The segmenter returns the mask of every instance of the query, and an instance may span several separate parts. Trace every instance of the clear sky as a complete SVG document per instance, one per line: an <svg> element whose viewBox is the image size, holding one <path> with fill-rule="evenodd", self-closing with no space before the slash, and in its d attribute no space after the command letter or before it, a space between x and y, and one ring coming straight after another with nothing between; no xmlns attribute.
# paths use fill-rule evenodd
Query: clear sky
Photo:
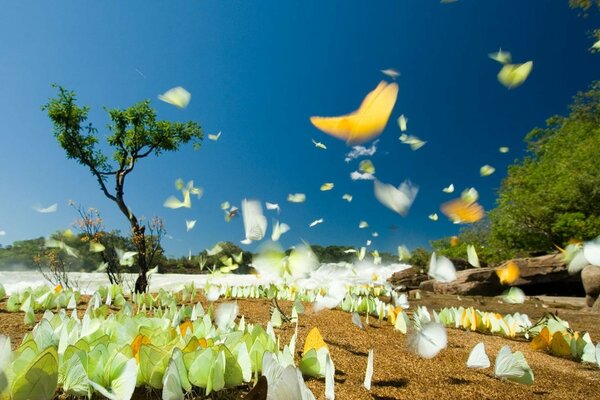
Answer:
<svg viewBox="0 0 600 400"><path fill-rule="evenodd" d="M151 99L160 119L198 121L206 134L223 131L219 142L206 140L196 153L189 145L178 152L141 160L126 186L126 202L139 215L164 217L170 238L163 245L170 256L197 252L223 239L238 242L245 237L241 217L226 224L219 206L225 199L238 206L244 197L281 204L279 219L293 228L280 240L285 247L305 240L314 244L362 245L377 231L372 247L390 251L403 242L411 248L428 244L429 240L457 233L459 229L439 212L439 205L471 186L478 188L482 205L489 211L508 165L525 154L524 135L554 114L565 113L573 95L600 77L600 54L589 54L591 28L600 26L598 14L583 18L568 8L568 1L463 0L447 5L434 0L356 1L240 1L204 0L167 2L140 0L123 2L73 1L12 2L4 5L0 17L0 194L0 244L41 236L69 227L77 215L67 204L68 199L100 209L107 228L127 230L126 221L113 203L105 199L87 169L66 158L51 132L50 120L40 108L56 91L49 86L54 82L76 91L81 105L91 106L90 118L104 139L108 120L102 107L126 107L142 99ZM398 185L407 178L421 188L407 218L386 209L374 198L372 181L351 181L349 174L356 169L359 161L343 162L348 145L315 129L308 120L311 115L337 116L357 109L364 96L386 77L379 70L389 68L400 70L398 100L373 158L379 180ZM534 61L533 72L522 86L509 91L495 79L501 66L486 56L500 47L511 52L514 62ZM170 210L161 206L167 197L177 194L173 184L178 177L204 188L204 196L189 209ZM181 110L158 100L157 95L174 86L183 86L193 94L188 108ZM428 142L415 153L400 142L396 118L402 113L408 117L409 132ZM308 200L301 205L286 202L288 193L305 192ZM31 207L59 204L57 213L40 214ZM496 167L496 173L482 179L478 169L486 163ZM184 219L197 219L196 228L186 233ZM324 193L318 189L324 182L335 182L335 189ZM454 196L441 192L451 182L457 187ZM326 151L313 147L312 138L327 145ZM309 229L309 222L324 217L324 223ZM351 204L340 199L345 192L354 195ZM358 229L359 220L369 221L369 229ZM441 216L437 223L427 219L435 211ZM498 146L509 146L509 154L499 154ZM270 231L274 211L266 211Z"/></svg>

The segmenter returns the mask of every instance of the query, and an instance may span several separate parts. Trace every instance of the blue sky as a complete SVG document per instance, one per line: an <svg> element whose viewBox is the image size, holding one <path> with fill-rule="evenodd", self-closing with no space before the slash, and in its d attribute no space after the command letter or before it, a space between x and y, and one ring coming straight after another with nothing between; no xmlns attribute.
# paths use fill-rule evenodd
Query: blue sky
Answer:
<svg viewBox="0 0 600 400"><path fill-rule="evenodd" d="M163 243L168 255L184 255L191 249L195 253L223 239L238 242L244 237L241 217L227 224L218 205L226 200L238 206L244 197L279 203L282 209L279 219L293 228L281 240L284 247L299 243L361 245L377 230L372 247L390 251L403 242L412 248L428 244L429 240L457 233L459 228L439 213L439 204L452 198L441 189L453 182L458 191L471 186L478 188L482 205L489 211L508 165L524 154L523 136L555 113L565 113L573 95L599 77L600 54L589 54L591 28L600 26L598 15L582 18L563 1L459 1L450 5L428 0L367 2L349 1L258 2L217 0L165 2L132 1L116 3L81 1L11 3L0 14L0 73L2 129L0 135L0 216L1 244L48 234L69 227L77 215L67 204L68 199L100 209L107 227L127 231L127 223L114 204L104 198L88 171L65 156L52 134L50 121L40 108L55 92L50 85L55 82L77 92L80 104L91 106L90 118L104 139L108 120L102 107L126 107L142 99L151 99L160 119L199 122L206 134L223 131L219 142L206 140L197 153L189 145L178 152L142 160L126 186L126 201L139 216L164 216L170 238ZM337 116L357 109L364 96L386 77L378 71L389 67L401 71L399 95L389 123L380 138L378 153L371 157L381 181L398 185L407 178L421 188L407 218L386 209L374 198L372 182L349 180L359 162L344 163L348 145L315 129L308 120L311 115ZM523 86L509 91L495 79L500 66L486 56L500 47L512 53L514 62L534 61L533 71ZM189 209L170 210L161 206L168 196L176 194L174 183L180 177L204 188L204 196ZM183 86L193 94L189 106L182 110L157 100L157 95L174 86ZM415 153L397 140L400 133L395 120L401 114L408 116L409 132L429 142ZM57 203L60 209L54 214L38 214L31 206ZM302 204L287 203L287 194L304 191L308 200ZM478 173L482 164L493 164L497 173L482 179ZM335 182L335 188L327 193L318 190L323 182ZM198 220L192 232L185 231L185 218ZM326 152L313 147L311 137L328 145ZM320 217L326 222L311 229L307 224ZM345 192L355 196L351 204L340 199ZM369 221L370 229L358 230L359 220ZM498 146L510 146L509 154L499 154ZM441 215L436 223L427 218L434 211ZM276 214L265 210L270 225Z"/></svg>

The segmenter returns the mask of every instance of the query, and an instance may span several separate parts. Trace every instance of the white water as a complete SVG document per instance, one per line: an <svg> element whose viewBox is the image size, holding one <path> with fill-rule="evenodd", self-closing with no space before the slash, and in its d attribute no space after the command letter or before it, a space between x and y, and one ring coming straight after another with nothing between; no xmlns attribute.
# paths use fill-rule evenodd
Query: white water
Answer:
<svg viewBox="0 0 600 400"><path fill-rule="evenodd" d="M355 265L349 265L342 263L336 264L325 264L311 273L310 277L297 281L300 286L308 288L327 287L333 282L343 281L352 285L359 285L372 283L375 274L377 283L384 283L393 273L411 267L406 264L393 264L385 266L368 263L362 263ZM276 280L266 277L260 278L255 275L232 274L212 277L208 275L174 274L157 274L150 276L150 290L154 292L161 288L176 291L182 289L184 284L194 282L197 287L203 287L209 279L212 284L225 284L231 286L243 286L261 284L267 284ZM0 281L5 287L7 294L18 292L28 287L35 287L49 284L38 271L0 271ZM91 294L100 286L110 284L105 273L69 273L69 279L76 283L75 288L86 294ZM127 274L124 290L129 291L135 282L136 274Z"/></svg>

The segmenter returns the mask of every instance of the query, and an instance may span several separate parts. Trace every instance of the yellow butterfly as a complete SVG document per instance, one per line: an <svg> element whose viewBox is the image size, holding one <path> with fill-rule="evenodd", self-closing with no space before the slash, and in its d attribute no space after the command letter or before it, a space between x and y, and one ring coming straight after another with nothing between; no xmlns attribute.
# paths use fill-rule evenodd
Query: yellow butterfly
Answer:
<svg viewBox="0 0 600 400"><path fill-rule="evenodd" d="M530 345L533 350L546 350L548 347L550 343L550 335L549 331L547 327L544 327L540 332L532 341Z"/></svg>
<svg viewBox="0 0 600 400"><path fill-rule="evenodd" d="M328 348L321 335L317 327L313 327L309 332L306 338L303 351L303 354L306 354L310 349L318 350L323 347Z"/></svg>
<svg viewBox="0 0 600 400"><path fill-rule="evenodd" d="M333 183L324 183L320 188L321 191L328 191L332 189L333 189L334 185Z"/></svg>
<svg viewBox="0 0 600 400"><path fill-rule="evenodd" d="M386 125L396 101L398 92L398 84L381 81L378 86L365 97L358 110L346 115L335 117L322 117L314 116L310 118L311 123L316 127L324 132L340 139L345 140L347 144L354 144L368 141L376 137L382 132Z"/></svg>
<svg viewBox="0 0 600 400"><path fill-rule="evenodd" d="M529 75L532 69L533 65L533 61L529 61L522 64L505 64L500 71L497 76L498 80L505 86L509 89L515 88L523 84Z"/></svg>

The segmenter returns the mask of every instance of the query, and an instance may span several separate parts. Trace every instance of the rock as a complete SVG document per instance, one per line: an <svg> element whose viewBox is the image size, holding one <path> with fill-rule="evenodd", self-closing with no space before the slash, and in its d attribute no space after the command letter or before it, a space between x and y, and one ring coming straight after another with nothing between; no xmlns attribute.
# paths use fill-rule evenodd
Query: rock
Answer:
<svg viewBox="0 0 600 400"><path fill-rule="evenodd" d="M594 303L600 294L600 267L588 265L581 271L581 277L586 296L586 301L588 306L591 307L595 304Z"/></svg>
<svg viewBox="0 0 600 400"><path fill-rule="evenodd" d="M420 273L418 268L410 267L410 268L400 271L394 273L388 280L394 288L400 288L403 290L410 290L419 288L420 283L428 279L427 275Z"/></svg>
<svg viewBox="0 0 600 400"><path fill-rule="evenodd" d="M520 267L520 278L514 282L512 286L519 286L528 295L537 295L541 294L567 296L578 295L582 297L583 293L580 274L572 276L568 275L567 266L559 253L537 257L533 257L510 260ZM461 271L457 271L457 279L450 283L442 283L432 280L421 281L420 289L433 291L434 293L494 296L501 294L508 286L501 285L494 268L471 268Z"/></svg>

